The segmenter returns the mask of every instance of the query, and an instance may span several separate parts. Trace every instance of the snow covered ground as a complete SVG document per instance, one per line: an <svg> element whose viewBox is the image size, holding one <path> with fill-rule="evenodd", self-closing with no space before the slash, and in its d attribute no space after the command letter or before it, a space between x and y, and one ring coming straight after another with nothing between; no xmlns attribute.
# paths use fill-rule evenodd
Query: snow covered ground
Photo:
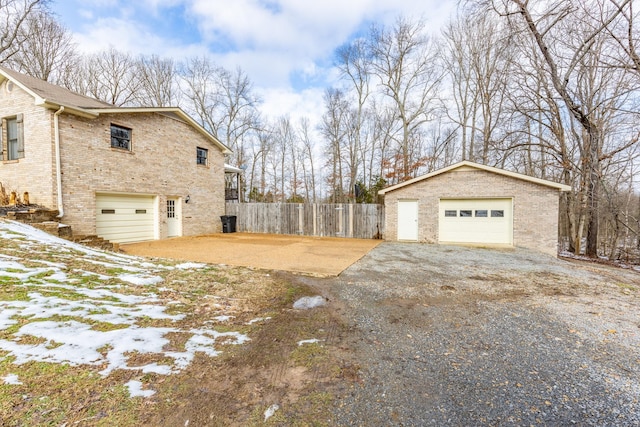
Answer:
<svg viewBox="0 0 640 427"><path fill-rule="evenodd" d="M61 239L21 223L0 220L0 360L10 359L15 366L34 361L98 367L99 374L106 376L117 370L127 370L164 375L180 372L190 365L197 352L216 357L221 345L242 344L250 338L239 332L217 332L208 321L197 327L181 328L175 325L186 316L180 309L181 301L169 301L159 297L159 291L168 291L162 275L174 269L203 269L206 265L190 263L153 263L141 258L93 249ZM153 391L145 390L142 383L132 381L126 384L132 396L151 396ZM146 354L159 355L154 362L139 364L132 361L132 357ZM3 378L5 384L20 384L20 376L8 371ZM171 336L182 335L184 346L169 345ZM220 311L220 323L231 317Z"/></svg>

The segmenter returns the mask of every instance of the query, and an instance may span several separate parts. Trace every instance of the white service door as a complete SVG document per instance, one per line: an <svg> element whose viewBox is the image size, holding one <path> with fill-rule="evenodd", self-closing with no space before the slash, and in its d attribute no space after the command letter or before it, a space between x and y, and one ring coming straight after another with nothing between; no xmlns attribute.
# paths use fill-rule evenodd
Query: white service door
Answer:
<svg viewBox="0 0 640 427"><path fill-rule="evenodd" d="M167 201L167 223L168 231L167 233L168 237L176 237L181 235L181 214L180 210L181 206L178 199L174 198L168 198Z"/></svg>
<svg viewBox="0 0 640 427"><path fill-rule="evenodd" d="M397 237L398 240L414 241L418 240L418 200L399 200L397 208L398 210Z"/></svg>
<svg viewBox="0 0 640 427"><path fill-rule="evenodd" d="M115 243L124 243L151 240L155 239L155 229L154 224L155 218L154 209L155 205L154 196L125 195L115 194L96 194L96 234L100 237Z"/></svg>
<svg viewBox="0 0 640 427"><path fill-rule="evenodd" d="M455 200L447 199L440 200L439 213L439 243L461 243L513 245L513 202L511 198L506 199L459 199Z"/></svg>

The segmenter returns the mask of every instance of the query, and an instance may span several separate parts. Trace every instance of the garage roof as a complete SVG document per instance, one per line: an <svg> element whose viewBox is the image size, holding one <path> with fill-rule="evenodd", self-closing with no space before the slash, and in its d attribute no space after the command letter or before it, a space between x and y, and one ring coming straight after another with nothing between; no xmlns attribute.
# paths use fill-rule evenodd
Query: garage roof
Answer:
<svg viewBox="0 0 640 427"><path fill-rule="evenodd" d="M501 175L549 187L554 188L560 191L570 191L571 187L566 185L509 171L502 169L467 161L463 161L438 170L412 179L386 188L379 191L378 194L383 195L387 193L404 187L457 169L466 170L470 168L475 169L482 170Z"/></svg>

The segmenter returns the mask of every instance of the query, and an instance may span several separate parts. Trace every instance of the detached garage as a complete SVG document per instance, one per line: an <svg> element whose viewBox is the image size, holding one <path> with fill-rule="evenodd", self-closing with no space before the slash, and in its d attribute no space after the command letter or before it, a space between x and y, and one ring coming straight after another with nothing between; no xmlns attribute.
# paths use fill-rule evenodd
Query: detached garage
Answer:
<svg viewBox="0 0 640 427"><path fill-rule="evenodd" d="M410 241L449 244L462 244L509 247L516 246L529 248L556 255L557 251L559 204L559 192L571 190L569 186L466 161L448 167L387 188L379 192L385 197L386 240Z"/></svg>

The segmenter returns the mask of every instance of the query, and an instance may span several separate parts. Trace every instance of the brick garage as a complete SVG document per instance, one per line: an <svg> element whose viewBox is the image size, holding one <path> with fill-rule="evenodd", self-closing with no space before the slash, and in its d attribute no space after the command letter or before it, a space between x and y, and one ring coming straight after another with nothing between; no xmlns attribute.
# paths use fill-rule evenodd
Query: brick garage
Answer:
<svg viewBox="0 0 640 427"><path fill-rule="evenodd" d="M480 245L484 246L525 247L553 255L557 255L559 204L559 192L571 190L568 186L475 163L464 161L448 167L387 188L379 192L385 197L385 240L413 241L431 243Z"/></svg>

